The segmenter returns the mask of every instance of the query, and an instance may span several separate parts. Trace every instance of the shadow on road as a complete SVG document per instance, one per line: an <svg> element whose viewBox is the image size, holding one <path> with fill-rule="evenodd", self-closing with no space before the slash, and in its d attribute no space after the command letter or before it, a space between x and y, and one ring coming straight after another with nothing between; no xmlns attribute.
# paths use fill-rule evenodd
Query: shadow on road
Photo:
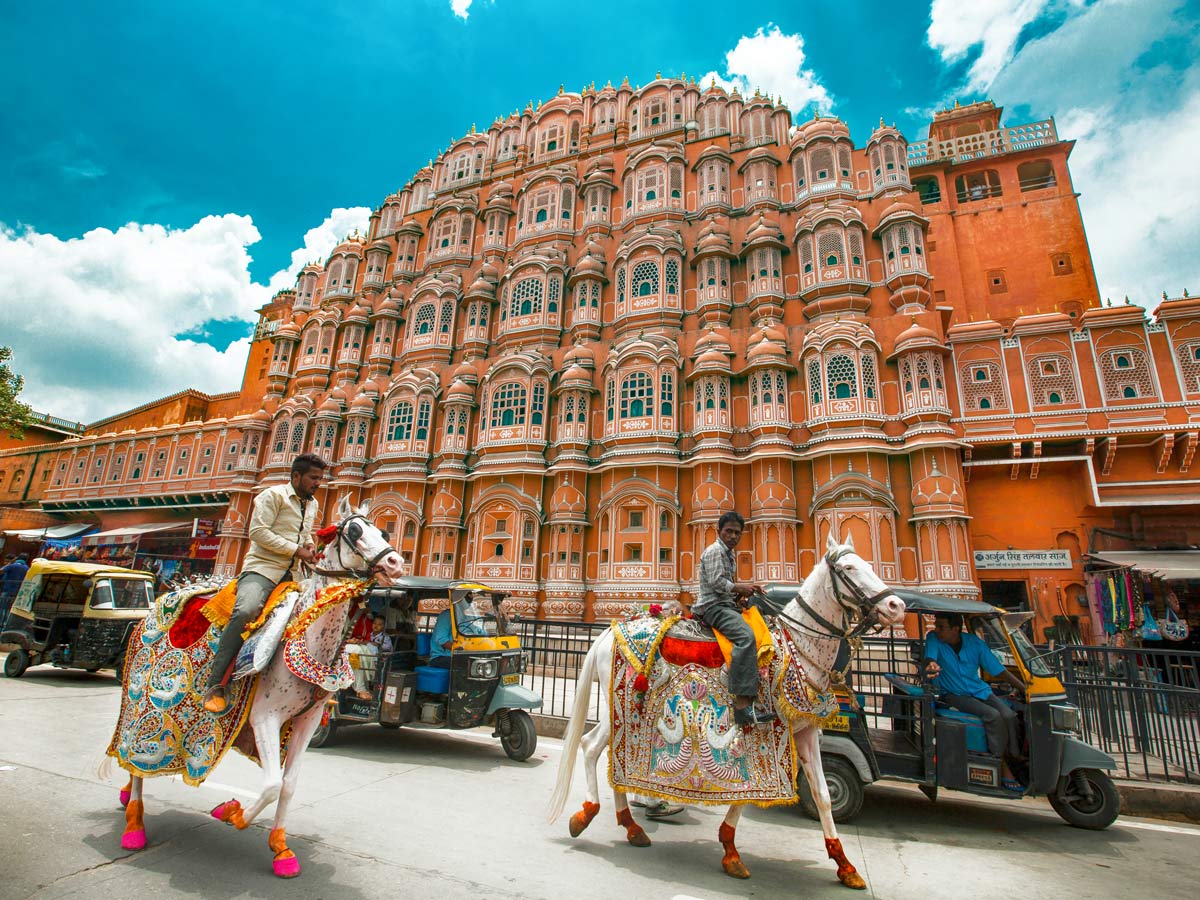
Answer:
<svg viewBox="0 0 1200 900"><path fill-rule="evenodd" d="M101 854L120 859L118 865L134 870L121 878L131 889L140 882L134 871L165 876L172 892L214 900L227 900L244 896L271 898L285 896L336 897L340 900L366 900L359 888L334 880L339 864L344 868L347 861L344 853L328 862L322 858L331 851L310 837L289 834L288 842L303 866L299 881L288 885L272 873L272 854L267 845L269 827L252 826L243 832L206 817L202 809L192 813L168 809L155 811L152 801L145 820L149 842L145 850L131 854L119 849L125 818L118 807L110 815L98 811L86 817L98 826L109 822L109 830L86 835L82 840Z"/></svg>

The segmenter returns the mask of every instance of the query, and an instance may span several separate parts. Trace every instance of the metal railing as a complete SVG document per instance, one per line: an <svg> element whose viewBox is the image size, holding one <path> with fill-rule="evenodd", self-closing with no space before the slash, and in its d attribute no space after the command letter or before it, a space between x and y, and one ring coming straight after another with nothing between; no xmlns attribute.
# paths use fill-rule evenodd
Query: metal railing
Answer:
<svg viewBox="0 0 1200 900"><path fill-rule="evenodd" d="M1156 782L1200 783L1200 652L1073 646L1060 647L1042 658L1061 680L1069 699L1081 709L1081 740L1111 755L1117 763L1116 777ZM517 618L511 623L530 659L524 683L543 697L542 715L569 718L580 668L593 641L608 625ZM852 664L852 684L863 704L868 726L893 733L891 741L910 740L920 724L911 705L896 693L885 675L895 675L917 684L921 678L915 664L920 655L921 641L868 639ZM589 706L589 721L598 718L600 685L596 685Z"/></svg>
<svg viewBox="0 0 1200 900"><path fill-rule="evenodd" d="M1200 652L1159 649L1134 649L1067 645L1059 648L1044 659L1057 673L1071 701L1081 708L1082 739L1115 757L1120 777L1162 782L1200 783Z"/></svg>

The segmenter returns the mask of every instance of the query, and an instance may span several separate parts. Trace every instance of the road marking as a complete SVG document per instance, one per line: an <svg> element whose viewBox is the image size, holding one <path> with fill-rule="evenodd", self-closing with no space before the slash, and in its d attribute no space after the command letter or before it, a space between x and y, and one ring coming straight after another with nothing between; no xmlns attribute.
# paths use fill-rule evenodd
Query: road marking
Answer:
<svg viewBox="0 0 1200 900"><path fill-rule="evenodd" d="M1180 826L1156 824L1157 823L1127 821L1129 820L1119 819L1117 824L1123 827L1132 828L1176 834L1188 835L1196 837L1200 837L1200 829Z"/></svg>
<svg viewBox="0 0 1200 900"><path fill-rule="evenodd" d="M226 793L231 793L249 798L255 798L259 796L259 792L250 791L216 782L210 780L206 780L199 786L203 788L207 788Z"/></svg>

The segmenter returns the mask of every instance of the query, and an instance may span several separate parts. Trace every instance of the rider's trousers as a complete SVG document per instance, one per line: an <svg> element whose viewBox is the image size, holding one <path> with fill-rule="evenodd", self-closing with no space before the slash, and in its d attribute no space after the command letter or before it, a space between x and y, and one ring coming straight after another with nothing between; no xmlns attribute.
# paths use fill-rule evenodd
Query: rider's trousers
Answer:
<svg viewBox="0 0 1200 900"><path fill-rule="evenodd" d="M751 628L742 617L741 610L732 603L716 603L706 606L695 614L705 623L721 632L732 644L731 659L729 670L729 691L736 696L757 696L759 678L758 673L756 640Z"/></svg>
<svg viewBox="0 0 1200 900"><path fill-rule="evenodd" d="M990 753L994 756L1002 756L1006 754L1011 757L1021 757L1016 712L993 693L983 700L968 696L953 694L943 694L940 699L945 704L963 712L977 716L982 720Z"/></svg>
<svg viewBox="0 0 1200 900"><path fill-rule="evenodd" d="M236 592L236 599L230 620L222 632L209 677L208 688L213 688L221 684L227 669L235 659L243 643L242 633L261 613L276 583L264 576L249 571L239 575Z"/></svg>

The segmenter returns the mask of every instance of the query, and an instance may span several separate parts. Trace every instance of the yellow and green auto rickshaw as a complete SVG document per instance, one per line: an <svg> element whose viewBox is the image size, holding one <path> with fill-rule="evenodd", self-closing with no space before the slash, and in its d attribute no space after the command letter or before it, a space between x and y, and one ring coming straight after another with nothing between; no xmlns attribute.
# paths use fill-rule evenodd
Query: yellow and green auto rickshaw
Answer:
<svg viewBox="0 0 1200 900"><path fill-rule="evenodd" d="M376 723L386 728L465 729L490 724L507 755L518 762L529 758L536 748L537 734L529 711L542 707L542 698L521 683L527 660L518 635L510 633L500 605L506 594L481 584L409 575L386 588L374 588L368 596L368 613L383 617L390 650L369 657L351 658L351 665L363 671L366 691L346 689L331 697L321 724L309 744L317 748L331 742L339 729L347 725ZM442 628L422 629L419 625L421 600L448 601L446 609L438 615ZM447 638L448 652L436 653L432 645L435 633Z"/></svg>
<svg viewBox="0 0 1200 900"><path fill-rule="evenodd" d="M20 677L28 667L43 664L94 671L108 666L120 671L130 632L135 624L148 614L154 599L154 577L149 573L112 566L75 562L54 561L38 558L32 562L0 634L0 651L7 651L3 673L10 678Z"/></svg>

